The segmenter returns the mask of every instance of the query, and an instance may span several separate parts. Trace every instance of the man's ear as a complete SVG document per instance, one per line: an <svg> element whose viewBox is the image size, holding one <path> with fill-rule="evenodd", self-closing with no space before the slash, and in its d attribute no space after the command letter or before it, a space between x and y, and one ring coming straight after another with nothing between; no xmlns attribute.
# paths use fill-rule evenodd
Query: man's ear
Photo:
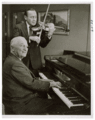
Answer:
<svg viewBox="0 0 95 120"><path fill-rule="evenodd" d="M27 20L27 16L25 15L24 14L24 19Z"/></svg>
<svg viewBox="0 0 95 120"><path fill-rule="evenodd" d="M10 46L11 51L13 54L14 50L14 47Z"/></svg>
<svg viewBox="0 0 95 120"><path fill-rule="evenodd" d="M10 47L13 52L14 48L14 47L12 46Z"/></svg>

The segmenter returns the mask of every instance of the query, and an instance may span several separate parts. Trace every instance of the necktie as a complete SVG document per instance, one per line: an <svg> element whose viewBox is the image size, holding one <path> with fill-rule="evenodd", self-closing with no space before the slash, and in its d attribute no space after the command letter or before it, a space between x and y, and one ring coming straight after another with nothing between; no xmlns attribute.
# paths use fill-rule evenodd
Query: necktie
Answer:
<svg viewBox="0 0 95 120"><path fill-rule="evenodd" d="M31 26L29 26L29 36L32 36L33 34L33 32ZM31 41L32 40L29 40L29 44Z"/></svg>
<svg viewBox="0 0 95 120"><path fill-rule="evenodd" d="M33 33L32 28L33 27L29 26L29 35L30 37Z"/></svg>

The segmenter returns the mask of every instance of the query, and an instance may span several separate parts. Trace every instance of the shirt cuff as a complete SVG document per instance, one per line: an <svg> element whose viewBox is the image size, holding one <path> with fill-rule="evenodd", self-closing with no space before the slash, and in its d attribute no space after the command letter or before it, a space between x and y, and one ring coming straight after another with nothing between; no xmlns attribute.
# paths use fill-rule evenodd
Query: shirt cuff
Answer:
<svg viewBox="0 0 95 120"><path fill-rule="evenodd" d="M51 39L53 37L48 35L47 34L48 39Z"/></svg>

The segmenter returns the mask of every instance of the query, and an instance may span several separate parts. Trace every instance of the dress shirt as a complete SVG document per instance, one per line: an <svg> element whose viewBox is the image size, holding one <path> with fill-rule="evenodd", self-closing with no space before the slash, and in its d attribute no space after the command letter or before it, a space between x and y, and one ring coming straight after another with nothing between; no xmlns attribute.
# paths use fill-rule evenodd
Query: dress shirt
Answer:
<svg viewBox="0 0 95 120"><path fill-rule="evenodd" d="M26 22L28 32L28 36L29 34L30 26L27 22L26 20Z"/></svg>

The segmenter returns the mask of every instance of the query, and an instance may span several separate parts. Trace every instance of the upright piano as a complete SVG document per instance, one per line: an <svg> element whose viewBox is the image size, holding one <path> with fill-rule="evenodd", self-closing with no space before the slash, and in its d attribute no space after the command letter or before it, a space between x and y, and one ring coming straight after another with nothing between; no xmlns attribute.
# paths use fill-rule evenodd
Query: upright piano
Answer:
<svg viewBox="0 0 95 120"><path fill-rule="evenodd" d="M88 53L82 53L69 51L65 51L63 55L62 56L52 55L47 55L44 57L45 61L45 69L41 71L39 71L39 74L41 78L49 79L53 79L55 81L60 81L62 84L62 88L60 89L53 87L50 93L49 94L51 98L53 98L60 99L63 103L63 108L65 109L60 109L53 111L53 114L56 114L56 111L58 114L75 115L91 115L91 90L90 69L90 57Z"/></svg>

